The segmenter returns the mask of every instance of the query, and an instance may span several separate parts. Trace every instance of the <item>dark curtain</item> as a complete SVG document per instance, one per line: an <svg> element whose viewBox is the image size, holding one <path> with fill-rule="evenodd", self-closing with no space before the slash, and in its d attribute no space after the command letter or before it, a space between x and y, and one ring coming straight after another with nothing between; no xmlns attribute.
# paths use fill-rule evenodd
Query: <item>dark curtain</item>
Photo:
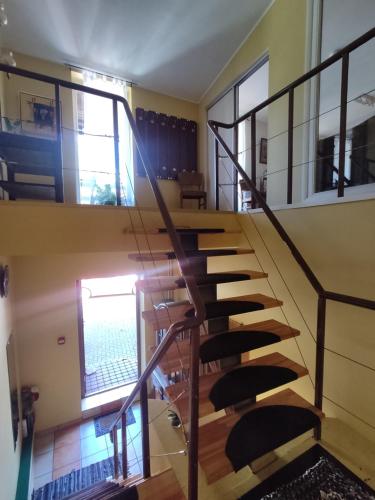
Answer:
<svg viewBox="0 0 375 500"><path fill-rule="evenodd" d="M159 179L166 179L175 180L179 172L188 171L197 171L197 123L192 121L151 111L146 111L141 108L136 108L136 123L155 174ZM138 176L146 176L140 157L137 150L136 157L136 171Z"/></svg>

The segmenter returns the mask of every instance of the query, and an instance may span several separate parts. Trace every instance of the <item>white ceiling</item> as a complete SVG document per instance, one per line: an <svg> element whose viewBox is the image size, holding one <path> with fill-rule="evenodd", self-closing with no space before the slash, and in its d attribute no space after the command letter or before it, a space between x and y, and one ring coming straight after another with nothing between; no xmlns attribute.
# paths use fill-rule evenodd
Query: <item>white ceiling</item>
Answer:
<svg viewBox="0 0 375 500"><path fill-rule="evenodd" d="M4 46L16 51L57 62L75 64L129 79L140 85L160 92L194 101L198 101L270 4L270 0L30 0L5 0L5 6L8 17L8 26L2 28Z"/></svg>

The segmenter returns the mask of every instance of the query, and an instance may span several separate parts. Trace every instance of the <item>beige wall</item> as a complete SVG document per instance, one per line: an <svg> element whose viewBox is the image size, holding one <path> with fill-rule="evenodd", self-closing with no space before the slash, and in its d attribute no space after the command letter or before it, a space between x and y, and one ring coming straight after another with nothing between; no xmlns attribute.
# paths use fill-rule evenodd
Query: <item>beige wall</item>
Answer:
<svg viewBox="0 0 375 500"><path fill-rule="evenodd" d="M375 234L373 227L375 212L375 201L368 201L277 211L277 216L323 285L328 290L375 300ZM345 358L351 358L374 369L375 338L374 333L375 312L329 301L327 311L326 347L342 356L326 351L325 360L324 394L337 405L324 399L324 410L328 416L338 417L362 433L369 439L375 440L375 431L362 423L360 418L375 426L375 394L373 390L375 379L374 372ZM285 301L283 310L291 324L302 331L298 340L304 359L314 380L315 344L311 337L316 335L316 321L317 299L314 291L264 214L252 214L252 223L250 217L244 214L237 217L253 245L262 264L270 276L270 281L277 297ZM295 361L305 364L292 342L280 348ZM311 382L306 378L307 385L301 386L302 394L308 396L312 389ZM290 295L266 248L264 242L275 261L294 299ZM360 419L353 417L350 413L357 415ZM349 413L339 407L347 409Z"/></svg>
<svg viewBox="0 0 375 500"><path fill-rule="evenodd" d="M6 347L10 334L14 332L14 326L12 314L12 307L13 299L9 297L7 298L0 298L0 392L1 396L0 413L0 441L1 445L0 462L0 470L1 498L8 499L14 499L16 493L22 436L20 427L16 450L14 450L9 389L9 381L8 377ZM14 289L13 276L13 266L10 266L10 289ZM10 265L10 260L4 257L0 257L0 265Z"/></svg>
<svg viewBox="0 0 375 500"><path fill-rule="evenodd" d="M48 209L42 203L20 202L4 202L0 214L0 225L9 238L0 238L0 248L13 256L12 278L16 303L15 310L22 384L36 384L40 389L40 398L36 404L36 430L45 429L80 418L80 385L76 283L78 279L118 275L143 271L143 264L136 264L127 258L127 251L137 251L138 244L145 252L150 247L154 249L170 248L167 236L148 235L148 241L140 235L124 234L124 229L130 230L130 213L124 208L51 205ZM232 230L239 228L234 214L203 213L199 214L185 210L173 213L174 224L182 226L222 227ZM148 229L162 226L158 212L153 210L144 210L143 219ZM220 236L221 244L228 246L235 244L237 235ZM208 247L219 243L210 235L201 238L201 244ZM136 211L132 210L135 229L143 228ZM66 345L57 345L58 336L66 336ZM143 359L151 353L144 347ZM155 336L148 331L150 342Z"/></svg>
<svg viewBox="0 0 375 500"><path fill-rule="evenodd" d="M134 113L137 107L179 117L198 122L199 115L198 110L198 105L194 103L172 97L135 86L131 90L131 106ZM147 179L135 176L135 187L138 206L147 207L155 207L156 203ZM173 209L180 207L180 202L179 195L180 191L176 181L168 180L159 180L159 185L165 200L169 208Z"/></svg>
<svg viewBox="0 0 375 500"><path fill-rule="evenodd" d="M272 6L242 46L222 72L199 104L200 124L200 135L199 139L200 149L199 160L202 171L207 171L207 137L206 126L207 116L206 109L209 104L237 79L248 70L263 56L267 53L269 57L269 92L270 96L304 73L305 65L306 0L276 0ZM286 100L269 107L268 130L268 138L285 130L287 123ZM285 168L286 164L286 136L283 136L269 145L267 170L271 172ZM280 203L279 195L282 191L281 187L284 183L285 174L271 176L268 182L269 195L271 204ZM298 123L302 112L300 108L302 103L300 95L297 99L299 105L296 110L296 123ZM213 173L207 172L207 183L214 183ZM302 152L296 151L296 162L300 156Z"/></svg>

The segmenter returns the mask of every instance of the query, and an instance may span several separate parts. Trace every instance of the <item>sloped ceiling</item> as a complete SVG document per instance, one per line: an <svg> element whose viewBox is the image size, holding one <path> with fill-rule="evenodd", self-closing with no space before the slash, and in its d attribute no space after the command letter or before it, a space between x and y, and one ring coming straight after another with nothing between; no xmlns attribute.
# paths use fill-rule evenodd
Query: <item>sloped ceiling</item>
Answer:
<svg viewBox="0 0 375 500"><path fill-rule="evenodd" d="M19 52L57 62L75 64L129 79L144 87L197 102L270 4L272 0L5 0L5 6L8 17L8 26L2 28L3 45Z"/></svg>

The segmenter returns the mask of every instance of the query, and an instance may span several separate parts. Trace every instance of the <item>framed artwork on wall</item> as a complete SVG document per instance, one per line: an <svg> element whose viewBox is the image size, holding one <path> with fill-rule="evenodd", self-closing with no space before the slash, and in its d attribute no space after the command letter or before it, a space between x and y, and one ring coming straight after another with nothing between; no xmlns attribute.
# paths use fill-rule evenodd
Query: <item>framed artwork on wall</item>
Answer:
<svg viewBox="0 0 375 500"><path fill-rule="evenodd" d="M27 134L40 136L53 137L56 135L56 105L54 99L28 93L24 92L19 92L21 130Z"/></svg>
<svg viewBox="0 0 375 500"><path fill-rule="evenodd" d="M259 163L266 164L267 164L267 138L261 138L260 141L260 148L259 159Z"/></svg>

